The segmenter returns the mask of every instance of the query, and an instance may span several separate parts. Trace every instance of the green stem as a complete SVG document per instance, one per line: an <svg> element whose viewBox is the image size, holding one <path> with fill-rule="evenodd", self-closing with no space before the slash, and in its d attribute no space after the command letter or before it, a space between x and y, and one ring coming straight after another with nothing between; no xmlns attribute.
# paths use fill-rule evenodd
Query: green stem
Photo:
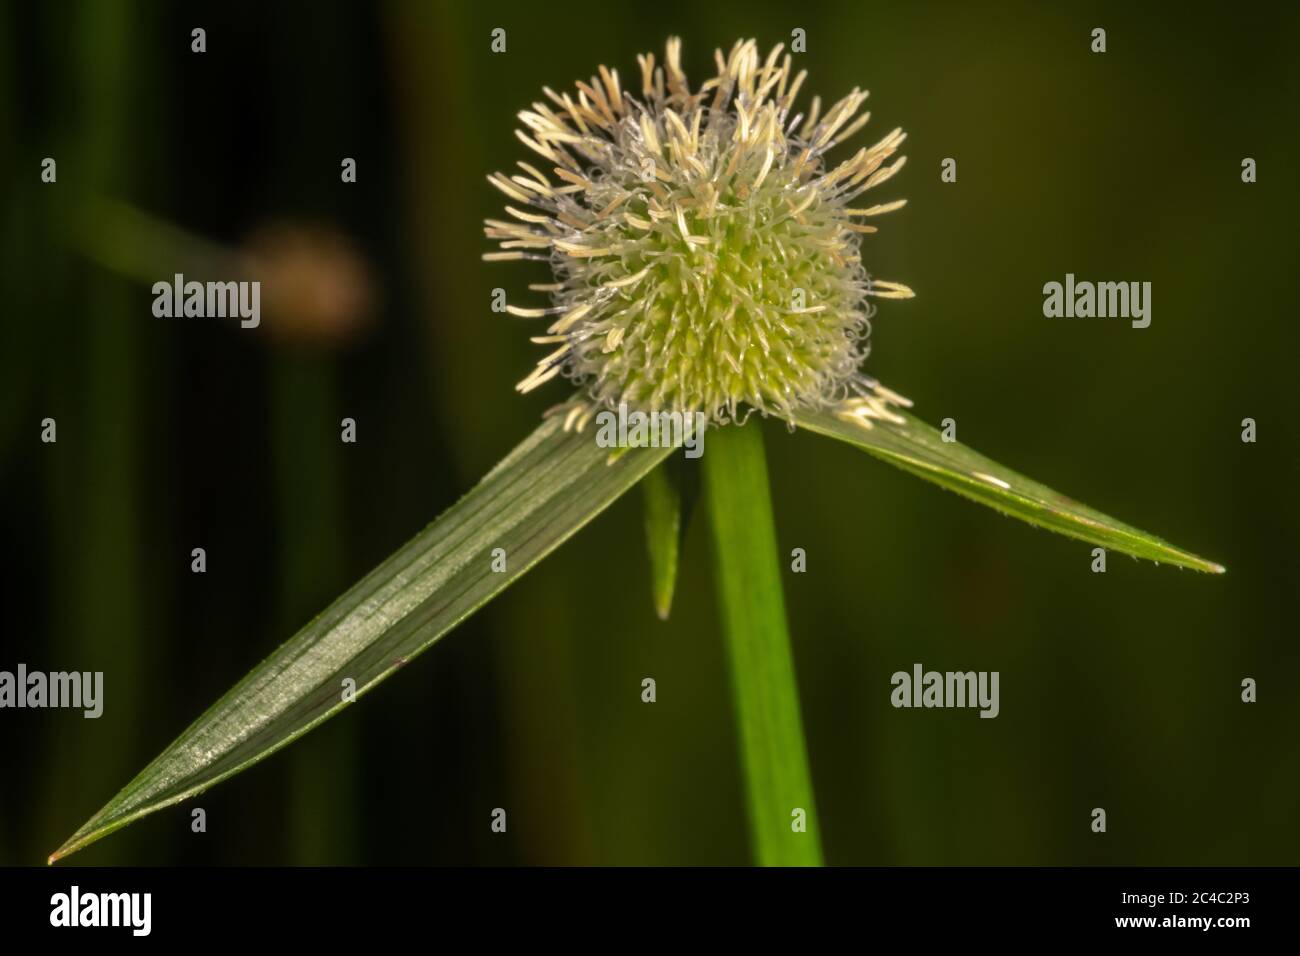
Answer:
<svg viewBox="0 0 1300 956"><path fill-rule="evenodd" d="M705 486L713 534L716 572L723 627L731 666L734 701L739 730L752 840L757 862L763 865L822 865L822 854L804 738L793 659L788 635L762 435L758 423L711 430L703 462ZM798 831L800 816L806 829Z"/></svg>

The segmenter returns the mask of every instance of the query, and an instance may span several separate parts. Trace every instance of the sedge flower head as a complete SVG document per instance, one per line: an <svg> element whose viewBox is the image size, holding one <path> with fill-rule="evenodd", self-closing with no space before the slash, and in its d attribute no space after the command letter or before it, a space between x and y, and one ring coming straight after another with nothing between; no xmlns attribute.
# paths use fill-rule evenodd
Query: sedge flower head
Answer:
<svg viewBox="0 0 1300 956"><path fill-rule="evenodd" d="M529 287L552 296L549 307L507 306L514 316L553 319L547 333L533 339L554 348L517 387L524 393L563 373L580 387L579 397L562 407L580 428L598 408L627 407L645 412L703 413L716 423L735 420L751 409L789 419L800 408L836 406L874 411L907 401L880 386L860 369L867 354L873 298L909 298L910 288L870 277L860 255L862 235L877 231L866 219L900 208L905 199L873 205L854 201L901 170L905 158L893 158L906 135L898 128L832 166L826 155L864 127L866 91L855 89L823 112L816 96L802 113L795 105L806 75L778 45L763 59L752 39L715 53L716 74L693 90L681 66L679 39L669 39L662 66L652 54L640 55L640 94L624 90L617 71L605 68L571 93L543 90L548 100L520 113L519 139L542 159L518 164L521 173L488 177L508 197L507 220L487 220L486 234L501 245L488 260L539 260L551 264L554 281Z"/></svg>

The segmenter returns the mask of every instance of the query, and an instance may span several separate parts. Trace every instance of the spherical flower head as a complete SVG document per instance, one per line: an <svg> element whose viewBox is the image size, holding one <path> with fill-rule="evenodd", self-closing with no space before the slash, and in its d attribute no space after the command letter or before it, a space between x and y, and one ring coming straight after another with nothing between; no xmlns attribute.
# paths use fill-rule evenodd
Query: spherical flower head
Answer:
<svg viewBox="0 0 1300 956"><path fill-rule="evenodd" d="M533 341L557 346L517 388L526 392L563 372L584 390L569 415L585 421L592 409L622 405L644 412L703 413L717 423L736 419L748 408L790 419L794 410L873 395L878 385L861 371L870 329L870 297L910 298L907 286L871 279L860 258L860 237L876 228L859 220L899 208L904 200L855 209L855 199L902 168L902 157L886 165L906 136L900 129L831 167L825 155L862 128L869 114L857 115L868 93L855 89L823 113L815 96L804 115L793 108L806 72L795 73L779 45L761 62L755 41L739 41L726 56L716 51L717 74L692 92L680 65L680 40L670 38L662 67L652 54L640 55L641 97L623 91L617 72L605 68L573 94L544 90L548 100L518 114L528 130L516 133L552 173L521 162L522 175L488 177L513 203L505 208L514 221L488 220L486 231L503 249L484 258L547 260L556 281L529 287L553 296L549 308L507 307L518 317L556 317L547 334Z"/></svg>

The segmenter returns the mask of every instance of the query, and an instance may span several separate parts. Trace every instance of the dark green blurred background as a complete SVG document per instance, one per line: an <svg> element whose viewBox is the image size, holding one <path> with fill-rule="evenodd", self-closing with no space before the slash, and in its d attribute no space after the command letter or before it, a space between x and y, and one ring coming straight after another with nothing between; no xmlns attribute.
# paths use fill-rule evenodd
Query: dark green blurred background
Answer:
<svg viewBox="0 0 1300 956"><path fill-rule="evenodd" d="M781 548L806 548L808 573L784 575L826 856L831 864L994 863L1277 864L1298 862L1296 581L1295 228L1300 64L1295 6L1131 10L1129 5L825 4L31 3L6 3L0 22L0 218L3 271L0 425L4 617L0 669L104 670L107 707L97 722L70 711L0 711L0 863L38 863L253 664L468 488L568 392L559 382L521 399L511 389L538 357L533 326L489 311L490 290L546 280L523 264L484 264L481 222L503 204L483 177L527 157L513 136L515 111L608 63L635 87L636 55L679 33L693 84L710 75L713 49L753 35L764 48L807 30L806 90L834 100L859 83L872 91L869 136L904 126L909 166L875 199L910 198L864 246L872 273L913 286L918 298L879 309L869 369L931 421L955 417L959 439L1020 471L1229 567L1220 579L1111 556L1107 574L1090 573L1091 548L1002 518L835 443L766 423ZM71 858L77 863L745 863L749 857L728 690L701 514L688 534L676 611L665 625L651 611L639 495L632 494L376 694L277 756L185 805L155 815ZM275 234L322 296L299 295L255 332L221 320L154 319L149 280L167 278L180 247L163 228L125 233L116 199L228 251L284 222L335 251ZM889 675L918 661L928 668L1001 671L1001 715L891 709ZM1043 318L1041 286L1070 271L1081 279L1152 281L1153 324ZM340 273L372 319L341 338L318 334ZM58 185L38 183L44 156L58 159ZM493 836L488 814L507 807L510 833ZM358 444L339 443L341 417L357 419ZM358 184L339 183L343 156L358 159ZM207 548L208 573L190 574L191 548ZM642 677L657 679L658 704L640 703ZM1259 680L1259 703L1240 703L1245 676ZM940 183L941 158L957 158L958 182ZM40 443L42 418L57 419L58 444ZM207 810L208 833L189 832L193 806ZM1095 26L1108 30L1108 53L1088 51ZM1108 833L1091 833L1089 812L1106 807ZM488 51L492 28L507 29L507 53ZM1258 443L1240 442L1242 418L1258 420ZM194 26L206 28L208 53L189 52ZM1259 183L1240 182L1245 156L1258 160Z"/></svg>

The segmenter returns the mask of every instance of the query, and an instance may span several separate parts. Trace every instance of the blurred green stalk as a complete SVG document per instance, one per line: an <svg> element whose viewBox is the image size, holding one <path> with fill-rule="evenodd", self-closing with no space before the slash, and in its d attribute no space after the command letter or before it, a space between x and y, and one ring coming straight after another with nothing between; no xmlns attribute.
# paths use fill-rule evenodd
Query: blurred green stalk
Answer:
<svg viewBox="0 0 1300 956"><path fill-rule="evenodd" d="M279 633L290 633L328 601L328 595L344 582L345 548L341 518L344 496L339 457L341 448L333 370L326 359L282 353L274 362L272 380L275 478L277 517L280 526L279 571ZM360 741L355 714L304 740L291 754L286 810L291 851L295 865L319 865L355 862L359 853L360 832L359 785Z"/></svg>
<svg viewBox="0 0 1300 956"><path fill-rule="evenodd" d="M112 778L128 772L140 734L145 680L145 637L152 632L140 599L143 583L140 510L142 418L148 403L148 381L142 338L143 324L137 321L130 288L117 277L93 269L84 274L78 311L49 326L49 333L63 343L63 354L79 374L51 404L66 414L58 420L58 443L45 452L53 461L55 494L51 498L57 574L54 593L63 596L50 659L69 669L104 671L107 689L104 719L60 742L48 787L51 794L76 793L84 781ZM68 146L59 152L59 183L42 188L68 190L63 201L97 192L126 192L138 173L131 157L139 104L133 101L138 19L127 4L92 4L78 9L68 42L76 44L74 91L79 105ZM109 863L133 857L132 841L106 848L97 860ZM61 37L68 25L58 24Z"/></svg>
<svg viewBox="0 0 1300 956"><path fill-rule="evenodd" d="M724 635L728 649L753 848L757 863L767 866L821 866L822 857L793 660L787 629L763 439L758 422L745 426L729 426L711 430L703 461L705 490L711 517L717 582ZM805 833L797 828L802 817Z"/></svg>

